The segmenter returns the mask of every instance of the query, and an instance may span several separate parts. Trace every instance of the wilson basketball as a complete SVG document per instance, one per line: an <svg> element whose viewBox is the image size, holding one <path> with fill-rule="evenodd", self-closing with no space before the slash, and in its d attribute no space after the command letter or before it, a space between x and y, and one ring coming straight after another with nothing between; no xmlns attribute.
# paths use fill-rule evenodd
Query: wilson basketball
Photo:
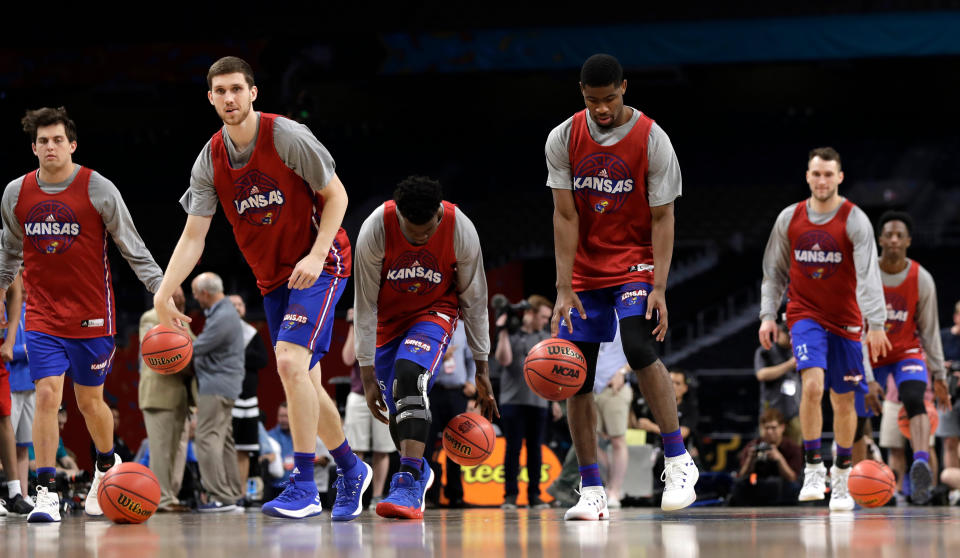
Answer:
<svg viewBox="0 0 960 558"><path fill-rule="evenodd" d="M586 360L582 353L572 342L557 338L549 338L535 345L529 352L524 363L524 375L527 385L539 396L552 401L561 401L577 393L582 387L587 375Z"/></svg>
<svg viewBox="0 0 960 558"><path fill-rule="evenodd" d="M101 480L97 495L98 501L105 515L115 523L143 523L156 511L161 496L159 484L155 476L148 468L136 463L120 463L110 468Z"/></svg>
<svg viewBox="0 0 960 558"><path fill-rule="evenodd" d="M158 324L149 330L141 342L142 359L148 367L161 374L174 374L185 368L192 358L193 350L192 341L189 335L161 324Z"/></svg>
<svg viewBox="0 0 960 558"><path fill-rule="evenodd" d="M486 460L493 451L495 443L495 434L492 424L480 414L471 412L466 412L458 415L449 421L443 433L443 446L448 456L455 462L463 466L475 466Z"/></svg>
<svg viewBox="0 0 960 558"><path fill-rule="evenodd" d="M930 424L930 432L935 433L939 422L939 416L936 408L933 402L925 400L925 407ZM898 415L898 427L903 436L909 440L911 436L910 431L909 419L907 416L907 412L905 407L902 405Z"/></svg>
<svg viewBox="0 0 960 558"><path fill-rule="evenodd" d="M884 505L894 494L896 483L895 477L891 469L887 465L868 459L857 464L851 471L848 482L849 493L859 505L870 508Z"/></svg>

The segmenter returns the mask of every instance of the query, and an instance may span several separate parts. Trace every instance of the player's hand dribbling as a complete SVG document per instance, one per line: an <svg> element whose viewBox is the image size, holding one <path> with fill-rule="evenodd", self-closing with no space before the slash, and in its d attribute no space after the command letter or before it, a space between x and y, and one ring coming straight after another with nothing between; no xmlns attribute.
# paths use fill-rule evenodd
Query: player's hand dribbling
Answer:
<svg viewBox="0 0 960 558"><path fill-rule="evenodd" d="M386 405L379 385L376 378L374 366L361 366L360 368L365 397L368 407L375 419L385 424L389 425L389 421L387 414L389 411Z"/></svg>
<svg viewBox="0 0 960 558"><path fill-rule="evenodd" d="M892 345L882 328L868 330L866 337L866 342L870 352L871 362L875 362L887 355L888 351L892 350Z"/></svg>
<svg viewBox="0 0 960 558"><path fill-rule="evenodd" d="M668 316L667 307L665 299L665 287L654 287L648 296L647 301L646 319L649 320L653 319L654 310L657 310L658 325L651 331L656 340L660 342L664 341L668 327Z"/></svg>
<svg viewBox="0 0 960 558"><path fill-rule="evenodd" d="M942 410L952 410L952 405L948 387L945 381L940 379L935 379L933 385L935 398L937 402L937 407Z"/></svg>
<svg viewBox="0 0 960 558"><path fill-rule="evenodd" d="M322 272L325 263L325 259L311 253L308 254L297 263L288 281L288 288L298 290L306 289L313 286Z"/></svg>
<svg viewBox="0 0 960 558"><path fill-rule="evenodd" d="M476 386L477 396L477 401L481 414L489 420L493 420L493 416L500 418L499 412L493 392L492 385L489 378L489 372L488 361L483 361L475 360L476 368L476 372L474 382Z"/></svg>
<svg viewBox="0 0 960 558"><path fill-rule="evenodd" d="M762 321L758 334L760 344L765 350L769 350L772 346L774 341L777 329L776 321L767 319Z"/></svg>
<svg viewBox="0 0 960 558"><path fill-rule="evenodd" d="M558 335L561 318L569 317L574 308L577 310L581 319L586 320L587 317L579 298L570 286L558 287L558 294L553 316L551 323L551 334L554 338ZM567 319L567 328L569 333L573 334L573 328L572 321Z"/></svg>
<svg viewBox="0 0 960 558"><path fill-rule="evenodd" d="M159 324L181 331L189 335L190 331L186 324L190 323L193 319L179 311L174 302L172 296L164 297L158 294L154 298L154 305L157 312Z"/></svg>
<svg viewBox="0 0 960 558"><path fill-rule="evenodd" d="M865 405L877 415L882 414L882 407L881 402L884 397L884 392L881 385L875 381L868 382L868 391L864 397Z"/></svg>

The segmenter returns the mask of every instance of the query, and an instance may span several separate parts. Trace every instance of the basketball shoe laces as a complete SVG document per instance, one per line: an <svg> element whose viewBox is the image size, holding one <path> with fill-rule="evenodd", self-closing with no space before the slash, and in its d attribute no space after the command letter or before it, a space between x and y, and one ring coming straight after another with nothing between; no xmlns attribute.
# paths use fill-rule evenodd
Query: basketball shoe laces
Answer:
<svg viewBox="0 0 960 558"><path fill-rule="evenodd" d="M604 506L603 497L603 490L585 490L583 486L578 490L573 490L581 497L577 505L578 506L582 503L596 509L598 512L602 510Z"/></svg>
<svg viewBox="0 0 960 558"><path fill-rule="evenodd" d="M665 483L665 490L674 490L683 488L686 482L687 477L683 463L678 462L666 463L660 480Z"/></svg>
<svg viewBox="0 0 960 558"><path fill-rule="evenodd" d="M848 498L848 483L843 481L845 475L837 474L831 478L831 485L832 497L843 499Z"/></svg>
<svg viewBox="0 0 960 558"><path fill-rule="evenodd" d="M335 506L346 506L352 504L357 493L362 475L358 474L355 480L351 479L349 482L349 490L347 487L348 482L342 469L338 468L337 471L338 477L335 483L337 494L335 500Z"/></svg>
<svg viewBox="0 0 960 558"><path fill-rule="evenodd" d="M295 478L291 476L283 485L284 488L280 495L277 496L276 500L286 503L297 502L310 495L306 489L297 486Z"/></svg>

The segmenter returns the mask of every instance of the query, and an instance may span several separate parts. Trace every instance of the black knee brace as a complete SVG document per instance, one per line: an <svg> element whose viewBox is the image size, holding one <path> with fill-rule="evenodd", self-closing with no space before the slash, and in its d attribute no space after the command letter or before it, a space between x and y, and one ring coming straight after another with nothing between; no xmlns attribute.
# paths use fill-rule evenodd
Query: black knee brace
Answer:
<svg viewBox="0 0 960 558"><path fill-rule="evenodd" d="M397 411L396 420L396 430L399 440L409 439L425 443L428 436L431 418L427 393L430 378L430 374L421 366L409 360L401 359L396 362L393 386L393 396Z"/></svg>
<svg viewBox="0 0 960 558"><path fill-rule="evenodd" d="M656 324L653 320L648 320L643 316L630 316L620 320L621 339L625 355L631 368L636 371L642 370L657 361L659 357L652 332Z"/></svg>
<svg viewBox="0 0 960 558"><path fill-rule="evenodd" d="M592 393L595 380L597 362L600 344L596 343L579 341L572 342L578 347L585 357L587 374L583 386L578 390L577 395L589 393Z"/></svg>
<svg viewBox="0 0 960 558"><path fill-rule="evenodd" d="M917 380L908 380L901 383L898 387L900 399L906 409L908 418L912 418L919 415L926 414L926 410L924 400L924 395L927 386L924 382Z"/></svg>
<svg viewBox="0 0 960 558"><path fill-rule="evenodd" d="M861 417L857 416L857 425L855 434L854 443L858 442L866 435L867 423L869 419L866 417Z"/></svg>

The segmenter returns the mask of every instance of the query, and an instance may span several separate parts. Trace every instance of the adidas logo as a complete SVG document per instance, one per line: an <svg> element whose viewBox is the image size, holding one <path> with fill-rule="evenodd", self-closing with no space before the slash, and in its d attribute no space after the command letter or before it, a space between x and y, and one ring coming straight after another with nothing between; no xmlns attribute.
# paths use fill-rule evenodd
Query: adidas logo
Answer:
<svg viewBox="0 0 960 558"><path fill-rule="evenodd" d="M251 195L260 193L259 192L259 188L257 186L253 186L250 191L250 193Z"/></svg>
<svg viewBox="0 0 960 558"><path fill-rule="evenodd" d="M420 267L421 265L419 261L417 260L409 267Z"/></svg>
<svg viewBox="0 0 960 558"><path fill-rule="evenodd" d="M54 222L56 221L53 215L51 214L46 217L45 222Z"/></svg>
<svg viewBox="0 0 960 558"><path fill-rule="evenodd" d="M599 177L606 178L608 178L608 173L606 169L600 169L599 174L598 172Z"/></svg>
<svg viewBox="0 0 960 558"><path fill-rule="evenodd" d="M292 472L291 475L299 475L300 473L300 472L298 468L299 467L295 467Z"/></svg>

